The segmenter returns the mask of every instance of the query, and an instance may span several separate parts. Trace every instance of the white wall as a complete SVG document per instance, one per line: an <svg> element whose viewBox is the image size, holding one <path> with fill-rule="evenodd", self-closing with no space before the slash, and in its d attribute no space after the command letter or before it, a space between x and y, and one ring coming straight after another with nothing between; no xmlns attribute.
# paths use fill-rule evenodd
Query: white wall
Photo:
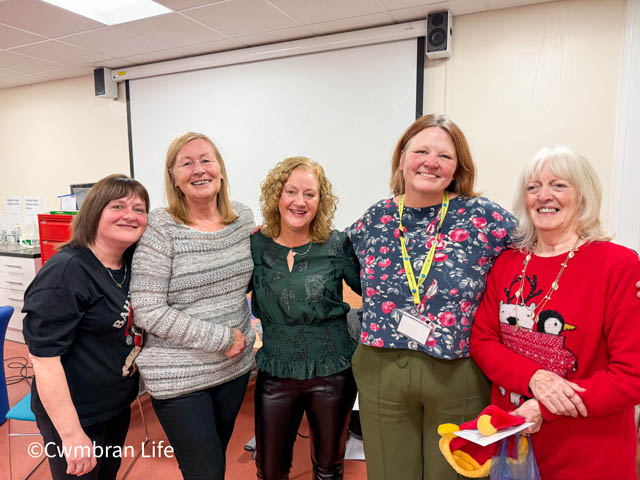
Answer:
<svg viewBox="0 0 640 480"><path fill-rule="evenodd" d="M48 211L60 208L56 196L61 193L69 193L69 184L93 182L111 173L120 172L129 174L129 167L126 109L122 84L118 101L94 97L93 76L88 76L0 90L0 213L4 212L4 196L11 195L23 196L32 195L41 197L44 210Z"/></svg>
<svg viewBox="0 0 640 480"><path fill-rule="evenodd" d="M626 15L625 36L621 82L616 169L612 218L612 228L617 232L616 241L640 251L640 190L638 186L640 182L640 137L637 132L640 124L640 0L630 0L627 4Z"/></svg>
<svg viewBox="0 0 640 480"><path fill-rule="evenodd" d="M606 225L610 223L616 146L616 134L625 6L624 0L571 0L513 8L454 17L453 55L447 60L427 61L425 71L425 112L445 112L463 129L469 141L479 172L477 186L482 193L510 209L517 179L523 165L539 148L553 144L566 144L576 147L586 155L595 167L603 184L604 196L602 215Z"/></svg>

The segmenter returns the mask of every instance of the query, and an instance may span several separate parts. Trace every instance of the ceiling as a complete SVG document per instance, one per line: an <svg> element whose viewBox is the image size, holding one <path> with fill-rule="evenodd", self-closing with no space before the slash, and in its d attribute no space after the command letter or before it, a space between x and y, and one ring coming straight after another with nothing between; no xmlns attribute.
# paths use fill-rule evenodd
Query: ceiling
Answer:
<svg viewBox="0 0 640 480"><path fill-rule="evenodd" d="M108 26L38 0L0 0L0 88L36 83L91 74L96 67L118 68L296 39L418 20L432 10L451 9L453 16L541 2L550 0L253 0L154 0L175 11L168 14L112 26Z"/></svg>

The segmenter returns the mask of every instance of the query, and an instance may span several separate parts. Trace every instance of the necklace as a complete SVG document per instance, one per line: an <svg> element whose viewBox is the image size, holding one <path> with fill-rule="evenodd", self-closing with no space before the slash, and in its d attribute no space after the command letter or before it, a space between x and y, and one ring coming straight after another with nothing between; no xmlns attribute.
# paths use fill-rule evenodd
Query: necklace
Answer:
<svg viewBox="0 0 640 480"><path fill-rule="evenodd" d="M126 262L122 262L124 263L124 276L121 282L117 281L112 274L110 269L106 267L105 267L109 275L118 288L122 288L122 287L126 280L127 276L127 267Z"/></svg>
<svg viewBox="0 0 640 480"><path fill-rule="evenodd" d="M559 289L559 281L570 260L574 257L579 248L578 245L581 239L579 236L573 246L565 258L555 279L538 307L533 309L525 304L522 296L526 275L526 270L532 255L530 251L523 262L523 268L521 274L520 286L515 295L518 300L519 298L520 305L533 312L534 324L538 323L540 313L549 301L554 292ZM517 319L515 328L516 330L520 327Z"/></svg>
<svg viewBox="0 0 640 480"><path fill-rule="evenodd" d="M293 246L290 250L293 256L299 255L302 256L306 255L309 251L313 242L310 242L308 245L307 250L306 248L305 252L298 252L294 251Z"/></svg>

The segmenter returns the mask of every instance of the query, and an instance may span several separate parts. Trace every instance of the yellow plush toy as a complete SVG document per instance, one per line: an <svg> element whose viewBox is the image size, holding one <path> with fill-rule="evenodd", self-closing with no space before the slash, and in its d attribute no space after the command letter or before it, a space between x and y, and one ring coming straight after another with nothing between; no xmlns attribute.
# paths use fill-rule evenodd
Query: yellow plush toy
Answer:
<svg viewBox="0 0 640 480"><path fill-rule="evenodd" d="M483 447L463 438L455 435L456 431L478 429L480 433L486 436L492 435L505 428L523 424L525 419L512 415L496 406L491 405L482 411L476 419L464 423L459 426L449 423L438 426L438 432L441 437L439 444L440 451L448 462L454 469L459 474L469 478L479 478L488 476L491 468L491 458L497 453L499 446L499 441ZM526 438L522 436L517 448L517 459L522 460L528 455L528 443Z"/></svg>

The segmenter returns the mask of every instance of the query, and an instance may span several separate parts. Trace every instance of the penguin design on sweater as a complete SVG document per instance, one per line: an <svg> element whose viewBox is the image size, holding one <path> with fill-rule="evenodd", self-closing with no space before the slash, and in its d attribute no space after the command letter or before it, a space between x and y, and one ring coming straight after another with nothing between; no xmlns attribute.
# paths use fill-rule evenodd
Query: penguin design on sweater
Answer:
<svg viewBox="0 0 640 480"><path fill-rule="evenodd" d="M526 356L540 364L543 368L566 378L568 373L577 369L577 358L565 345L565 337L561 334L565 331L575 330L576 327L567 323L559 312L549 309L541 311L536 319L536 304L532 302L525 304L543 291L537 289L537 279L535 275L526 279L530 286L529 294L518 303L511 303L520 300L512 292L512 288L520 282L520 277L516 277L509 288L504 290L507 296L507 302L500 301L499 319L504 345L515 352ZM518 407L523 401L524 397L518 393L509 392L511 403ZM500 391L503 395L507 394L506 390L500 386Z"/></svg>

